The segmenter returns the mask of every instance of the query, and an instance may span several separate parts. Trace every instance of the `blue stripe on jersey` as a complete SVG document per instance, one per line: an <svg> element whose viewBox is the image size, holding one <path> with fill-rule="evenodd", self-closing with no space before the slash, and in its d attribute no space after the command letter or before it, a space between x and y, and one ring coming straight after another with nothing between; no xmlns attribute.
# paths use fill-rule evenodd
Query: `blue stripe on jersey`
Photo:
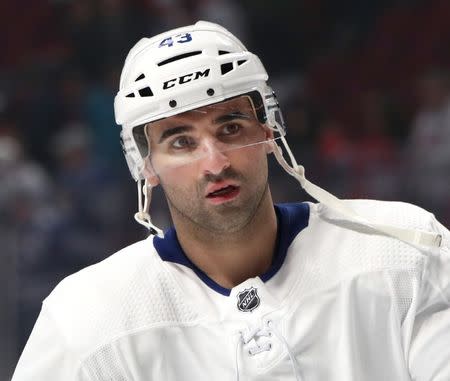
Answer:
<svg viewBox="0 0 450 381"><path fill-rule="evenodd" d="M265 282L272 278L281 267L284 262L288 248L299 232L308 226L309 218L309 205L306 203L288 203L274 205L278 221L277 238L276 246L272 264L268 271L260 276L261 280ZM175 229L172 227L166 232L164 239L155 236L153 240L154 245L158 253L162 260L184 265L192 269L202 281L215 291L226 296L230 296L231 290L223 287L219 285L193 263L188 258L180 246Z"/></svg>

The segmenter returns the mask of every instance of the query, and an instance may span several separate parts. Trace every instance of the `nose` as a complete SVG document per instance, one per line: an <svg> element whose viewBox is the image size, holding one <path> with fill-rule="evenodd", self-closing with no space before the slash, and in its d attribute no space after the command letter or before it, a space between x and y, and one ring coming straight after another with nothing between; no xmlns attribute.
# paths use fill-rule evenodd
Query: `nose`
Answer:
<svg viewBox="0 0 450 381"><path fill-rule="evenodd" d="M224 151L216 141L209 140L204 143L203 151L204 149L205 156L202 161L202 170L204 174L208 174L217 175L230 166L230 162L229 158Z"/></svg>

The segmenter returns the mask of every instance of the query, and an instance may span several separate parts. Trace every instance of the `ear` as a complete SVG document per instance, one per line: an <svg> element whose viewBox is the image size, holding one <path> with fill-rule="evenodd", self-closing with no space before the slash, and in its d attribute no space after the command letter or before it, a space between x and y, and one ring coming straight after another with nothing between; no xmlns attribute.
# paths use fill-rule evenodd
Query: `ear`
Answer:
<svg viewBox="0 0 450 381"><path fill-rule="evenodd" d="M149 159L147 157L145 160L145 164L143 172L143 175L147 181L150 186L154 187L160 184L159 178L156 173Z"/></svg>
<svg viewBox="0 0 450 381"><path fill-rule="evenodd" d="M266 152L267 155L273 153L275 151L276 147L275 148L276 143L272 140L269 140L265 146Z"/></svg>
<svg viewBox="0 0 450 381"><path fill-rule="evenodd" d="M156 175L152 175L154 176L146 177L146 178L148 182L151 187L156 187L160 183L159 179Z"/></svg>
<svg viewBox="0 0 450 381"><path fill-rule="evenodd" d="M275 149L277 148L273 146L276 144L273 139L274 139L274 131L265 125L264 124L264 128L266 135L267 144L265 144L266 152L266 154L269 154L274 152L274 148Z"/></svg>

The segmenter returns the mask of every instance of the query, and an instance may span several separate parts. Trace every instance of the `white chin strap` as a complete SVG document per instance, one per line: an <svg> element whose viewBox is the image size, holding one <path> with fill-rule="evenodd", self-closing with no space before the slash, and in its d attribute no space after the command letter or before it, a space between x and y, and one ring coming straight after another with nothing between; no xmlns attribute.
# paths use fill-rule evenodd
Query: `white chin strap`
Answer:
<svg viewBox="0 0 450 381"><path fill-rule="evenodd" d="M437 247L441 247L442 236L438 234L412 229L403 228L380 224L373 223L356 213L341 200L330 193L312 183L305 178L305 171L303 166L298 165L283 135L281 139L290 159L292 166L284 159L282 148L275 144L274 154L277 160L282 167L291 175L298 180L303 189L311 196L321 203L325 205L354 222L365 226L390 237L396 238L402 241L416 246Z"/></svg>
<svg viewBox="0 0 450 381"><path fill-rule="evenodd" d="M140 224L144 226L149 230L151 235L156 235L159 237L164 238L164 234L163 231L153 224L150 216L149 211L151 200L151 196L152 188L150 184L145 180L143 186L142 184L143 180L137 180L138 202L138 212L134 216L135 220ZM144 200L142 200L142 195L144 195Z"/></svg>

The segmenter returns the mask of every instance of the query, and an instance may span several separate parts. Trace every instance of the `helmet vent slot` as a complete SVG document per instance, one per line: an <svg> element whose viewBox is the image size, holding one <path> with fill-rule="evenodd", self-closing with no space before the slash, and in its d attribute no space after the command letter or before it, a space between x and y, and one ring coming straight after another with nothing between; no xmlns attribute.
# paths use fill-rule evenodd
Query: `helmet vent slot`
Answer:
<svg viewBox="0 0 450 381"><path fill-rule="evenodd" d="M229 51L219 50L218 53L220 55L229 54L230 52Z"/></svg>
<svg viewBox="0 0 450 381"><path fill-rule="evenodd" d="M126 95L126 97L131 97L129 98L134 97L135 97L135 94L133 93L129 93L131 94Z"/></svg>
<svg viewBox="0 0 450 381"><path fill-rule="evenodd" d="M221 71L222 75L223 75L233 70L233 63L231 62L227 63L225 63L221 65Z"/></svg>
<svg viewBox="0 0 450 381"><path fill-rule="evenodd" d="M144 88L143 88L139 90L139 95L140 93L141 97L149 97L153 96L153 92L151 91L150 87L146 87Z"/></svg>
<svg viewBox="0 0 450 381"><path fill-rule="evenodd" d="M202 53L202 51L192 51L194 52L190 52L178 55L167 59L162 61L157 64L158 66L162 66L178 60L184 59L193 56L198 55Z"/></svg>
<svg viewBox="0 0 450 381"><path fill-rule="evenodd" d="M246 62L248 61L246 60L238 60L237 63L239 66L245 63Z"/></svg>
<svg viewBox="0 0 450 381"><path fill-rule="evenodd" d="M145 78L145 76L143 73L139 75L135 80L136 83L138 81Z"/></svg>

